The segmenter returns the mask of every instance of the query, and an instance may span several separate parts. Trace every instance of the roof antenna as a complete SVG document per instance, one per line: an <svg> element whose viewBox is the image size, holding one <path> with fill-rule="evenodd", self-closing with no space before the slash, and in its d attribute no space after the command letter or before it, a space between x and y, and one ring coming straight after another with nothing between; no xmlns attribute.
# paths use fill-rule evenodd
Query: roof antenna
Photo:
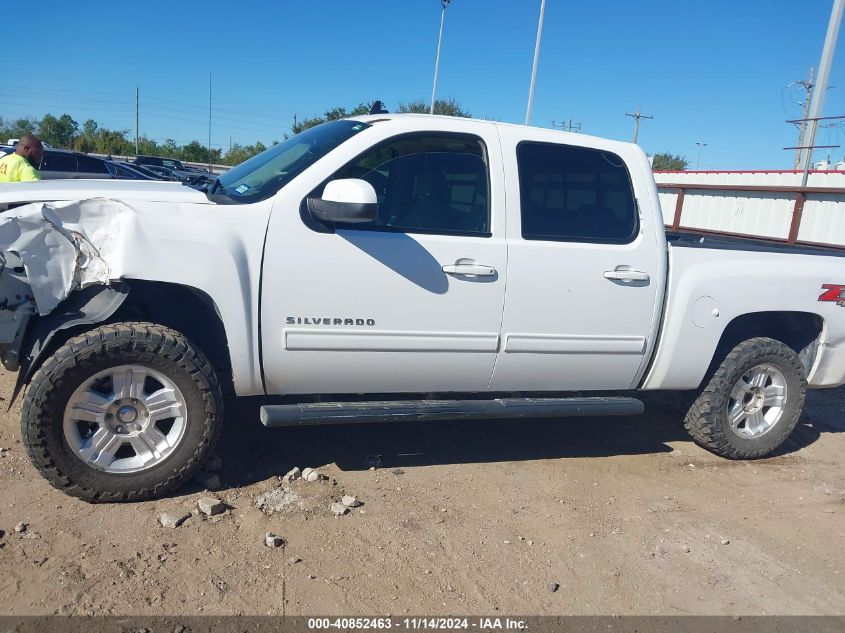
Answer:
<svg viewBox="0 0 845 633"><path fill-rule="evenodd" d="M373 102L368 114L372 115L387 114L389 113L387 109L384 108L381 100L377 100Z"/></svg>

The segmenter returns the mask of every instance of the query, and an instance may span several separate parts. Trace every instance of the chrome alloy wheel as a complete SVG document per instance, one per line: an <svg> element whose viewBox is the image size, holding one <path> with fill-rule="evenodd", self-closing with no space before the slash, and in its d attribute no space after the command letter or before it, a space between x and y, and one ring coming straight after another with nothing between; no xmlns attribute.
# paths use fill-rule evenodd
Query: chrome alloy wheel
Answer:
<svg viewBox="0 0 845 633"><path fill-rule="evenodd" d="M758 438L771 430L783 416L784 410L788 395L786 377L780 369L770 364L762 364L754 367L738 379L730 395L727 406L727 413L730 427L734 433L743 438Z"/></svg>
<svg viewBox="0 0 845 633"><path fill-rule="evenodd" d="M90 467L110 473L125 474L149 469L167 459L180 442L186 429L187 408L184 396L176 385L160 372L140 365L122 365L99 372L88 379L72 394L65 408L63 427L64 437L73 454Z"/></svg>

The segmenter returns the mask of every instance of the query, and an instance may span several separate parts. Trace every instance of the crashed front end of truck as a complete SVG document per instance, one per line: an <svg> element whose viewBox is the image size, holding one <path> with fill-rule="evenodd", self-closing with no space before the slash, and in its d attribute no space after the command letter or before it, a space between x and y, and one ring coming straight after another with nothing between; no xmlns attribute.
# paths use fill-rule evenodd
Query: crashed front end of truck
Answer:
<svg viewBox="0 0 845 633"><path fill-rule="evenodd" d="M126 295L125 285L119 280L108 262L117 260L121 217L130 210L122 204L111 200L94 199L90 200L56 203L31 203L0 214L0 359L8 371L19 371L15 395L30 376L35 363L55 333L75 326L102 321L119 307Z"/></svg>

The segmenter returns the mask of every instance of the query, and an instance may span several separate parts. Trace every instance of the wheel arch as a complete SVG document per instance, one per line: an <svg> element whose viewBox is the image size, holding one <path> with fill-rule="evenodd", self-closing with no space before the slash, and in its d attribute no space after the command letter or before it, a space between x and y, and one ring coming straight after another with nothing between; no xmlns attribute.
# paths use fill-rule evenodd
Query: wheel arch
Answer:
<svg viewBox="0 0 845 633"><path fill-rule="evenodd" d="M814 366L825 325L824 318L815 313L800 311L761 311L738 315L727 324L722 333L714 351L709 367L702 381L702 385L708 382L717 368L735 346L746 340L758 337L770 338L782 342L793 350L799 358L808 376Z"/></svg>
<svg viewBox="0 0 845 633"><path fill-rule="evenodd" d="M104 323L139 320L148 321L171 328L181 333L196 344L211 361L225 397L234 394L232 363L223 321L218 308L211 297L199 289L175 283L127 279L110 286L92 286L73 293L52 314L30 320L22 345L21 364L13 399L48 357L71 338Z"/></svg>

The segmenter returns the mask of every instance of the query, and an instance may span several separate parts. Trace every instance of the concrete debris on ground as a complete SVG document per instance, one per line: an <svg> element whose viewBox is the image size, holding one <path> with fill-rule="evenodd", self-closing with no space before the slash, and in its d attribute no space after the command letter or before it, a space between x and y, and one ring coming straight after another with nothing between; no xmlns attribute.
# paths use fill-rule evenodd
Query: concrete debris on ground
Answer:
<svg viewBox="0 0 845 633"><path fill-rule="evenodd" d="M217 472L221 470L223 465L222 458L214 452L204 465L203 470L207 472Z"/></svg>
<svg viewBox="0 0 845 633"><path fill-rule="evenodd" d="M159 522L163 527L170 528L176 528L183 524L191 515L191 513L180 510L175 510L173 511L166 511L159 516Z"/></svg>
<svg viewBox="0 0 845 633"><path fill-rule="evenodd" d="M281 478L283 482L290 483L302 476L302 472L299 467L294 467L289 471Z"/></svg>
<svg viewBox="0 0 845 633"><path fill-rule="evenodd" d="M28 529L28 524L24 522L20 522L14 527L14 531L19 534L24 532Z"/></svg>
<svg viewBox="0 0 845 633"><path fill-rule="evenodd" d="M276 548L280 547L286 543L283 538L271 532L267 532L264 541L266 546L272 548Z"/></svg>
<svg viewBox="0 0 845 633"><path fill-rule="evenodd" d="M314 482L328 479L328 477L317 470L307 467L302 471L302 478L309 482Z"/></svg>
<svg viewBox="0 0 845 633"><path fill-rule="evenodd" d="M302 558L301 558L297 556L292 556L287 559L288 564L293 565L302 562Z"/></svg>
<svg viewBox="0 0 845 633"><path fill-rule="evenodd" d="M549 581L548 586L549 591L553 593L557 591L560 587L559 583L555 582L550 582Z"/></svg>
<svg viewBox="0 0 845 633"><path fill-rule="evenodd" d="M331 511L334 515L338 516L342 516L349 512L349 508L342 503L338 502L333 502L331 505Z"/></svg>
<svg viewBox="0 0 845 633"><path fill-rule="evenodd" d="M354 496L350 495L346 495L342 497L341 503L345 506L349 508L354 508L363 505L361 501Z"/></svg>
<svg viewBox="0 0 845 633"><path fill-rule="evenodd" d="M201 485L203 487L208 490L218 490L221 486L221 482L219 476L215 473L204 471L200 471L193 477L194 481Z"/></svg>
<svg viewBox="0 0 845 633"><path fill-rule="evenodd" d="M222 514L228 507L226 503L214 497L202 497L197 501L198 508L202 513L208 516L212 516Z"/></svg>
<svg viewBox="0 0 845 633"><path fill-rule="evenodd" d="M29 539L40 539L41 537L39 533L34 531L29 531L23 534L22 533L22 538Z"/></svg>
<svg viewBox="0 0 845 633"><path fill-rule="evenodd" d="M255 500L255 506L260 510L267 513L279 512L293 505L301 505L301 497L295 492L283 486L281 486L260 495Z"/></svg>

